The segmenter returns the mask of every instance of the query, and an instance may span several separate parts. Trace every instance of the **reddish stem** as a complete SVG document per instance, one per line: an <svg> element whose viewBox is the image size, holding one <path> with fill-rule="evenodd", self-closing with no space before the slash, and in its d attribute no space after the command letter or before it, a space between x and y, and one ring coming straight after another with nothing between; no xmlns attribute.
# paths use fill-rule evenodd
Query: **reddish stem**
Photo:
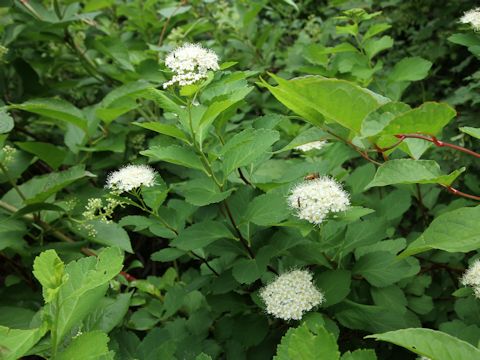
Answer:
<svg viewBox="0 0 480 360"><path fill-rule="evenodd" d="M450 186L445 185L441 185L445 188L451 193L455 195L478 201L480 201L480 197L462 192Z"/></svg>
<svg viewBox="0 0 480 360"><path fill-rule="evenodd" d="M439 147L447 147L466 153L475 157L480 158L480 154L464 147L449 143L438 140L435 136L428 136L417 134L398 134L394 136L400 139L400 141L392 147L394 147L401 143L404 139L409 138L415 138L420 139L431 142L436 146Z"/></svg>
<svg viewBox="0 0 480 360"><path fill-rule="evenodd" d="M121 271L120 274L121 275L129 282L131 282L137 280L137 278L131 275L124 271Z"/></svg>

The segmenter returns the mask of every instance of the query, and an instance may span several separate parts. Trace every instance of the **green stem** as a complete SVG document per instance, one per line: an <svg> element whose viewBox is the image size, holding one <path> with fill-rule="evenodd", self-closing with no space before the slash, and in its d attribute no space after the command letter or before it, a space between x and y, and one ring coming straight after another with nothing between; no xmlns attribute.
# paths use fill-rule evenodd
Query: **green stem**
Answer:
<svg viewBox="0 0 480 360"><path fill-rule="evenodd" d="M216 177L209 160L204 153L198 143L196 139L194 130L191 111L192 101L188 101L187 105L187 109L189 125L193 144L195 150L200 156L202 160L204 167L208 174L214 181L221 191L223 189L223 185ZM194 98L195 100L196 94Z"/></svg>
<svg viewBox="0 0 480 360"><path fill-rule="evenodd" d="M16 183L9 175L8 171L5 166L1 163L0 164L0 169L4 174L7 179L13 187L23 201L27 200L26 199L26 198Z"/></svg>

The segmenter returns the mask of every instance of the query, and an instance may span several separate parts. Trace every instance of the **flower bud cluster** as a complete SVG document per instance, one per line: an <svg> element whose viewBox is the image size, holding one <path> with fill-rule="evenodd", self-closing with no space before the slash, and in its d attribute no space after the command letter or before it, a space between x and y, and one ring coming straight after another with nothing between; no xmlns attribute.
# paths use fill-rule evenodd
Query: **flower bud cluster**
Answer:
<svg viewBox="0 0 480 360"><path fill-rule="evenodd" d="M2 149L3 155L2 163L3 165L7 165L12 161L13 161L16 150L15 148L9 145L5 145Z"/></svg>
<svg viewBox="0 0 480 360"><path fill-rule="evenodd" d="M464 274L461 280L462 284L466 286L470 286L473 288L475 296L480 299L480 259L477 259L467 270Z"/></svg>
<svg viewBox="0 0 480 360"><path fill-rule="evenodd" d="M464 15L460 18L460 22L466 24L470 24L472 28L476 31L480 31L480 8L475 8L464 13Z"/></svg>
<svg viewBox="0 0 480 360"><path fill-rule="evenodd" d="M317 141L311 142L297 146L295 149L303 152L307 152L313 150L319 150L323 148L327 143L327 141L323 140L319 140L321 141Z"/></svg>
<svg viewBox="0 0 480 360"><path fill-rule="evenodd" d="M171 80L163 84L164 89L175 84L182 86L193 84L202 79L207 78L207 72L210 70L214 71L219 69L218 57L214 51L204 48L199 44L191 44L187 43L171 52L167 57L164 64L174 73L174 75Z"/></svg>
<svg viewBox="0 0 480 360"><path fill-rule="evenodd" d="M291 192L288 198L288 202L291 208L294 209L298 218L309 221L311 223L318 225L322 223L328 214L347 210L350 204L349 196L335 180L328 177L320 177L312 180L307 180L297 185Z"/></svg>
<svg viewBox="0 0 480 360"><path fill-rule="evenodd" d="M85 206L85 210L82 215L86 221L98 219L106 223L110 223L114 212L115 208L119 206L123 207L124 203L116 197L106 197L105 204L101 198L92 198L88 199L87 205Z"/></svg>
<svg viewBox="0 0 480 360"><path fill-rule="evenodd" d="M277 277L272 283L261 289L260 295L266 306L266 312L278 318L285 320L300 320L305 313L324 301L324 296L315 286L312 282L312 275L308 271L302 270L293 270Z"/></svg>
<svg viewBox="0 0 480 360"><path fill-rule="evenodd" d="M120 169L111 173L107 178L106 187L112 190L117 191L120 193L127 192L142 186L151 187L155 185L156 172L150 166L144 165L128 165Z"/></svg>

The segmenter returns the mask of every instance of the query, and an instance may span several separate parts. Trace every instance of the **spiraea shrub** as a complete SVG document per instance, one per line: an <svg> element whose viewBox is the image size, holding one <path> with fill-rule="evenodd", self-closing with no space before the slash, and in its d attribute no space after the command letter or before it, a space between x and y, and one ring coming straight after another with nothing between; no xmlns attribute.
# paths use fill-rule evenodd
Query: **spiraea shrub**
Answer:
<svg viewBox="0 0 480 360"><path fill-rule="evenodd" d="M78 1L0 0L0 359L103 359L136 360L179 359L376 360L391 359L480 360L480 127L477 114L479 101L480 11L474 1L452 2L425 1L197 0L92 0Z"/></svg>

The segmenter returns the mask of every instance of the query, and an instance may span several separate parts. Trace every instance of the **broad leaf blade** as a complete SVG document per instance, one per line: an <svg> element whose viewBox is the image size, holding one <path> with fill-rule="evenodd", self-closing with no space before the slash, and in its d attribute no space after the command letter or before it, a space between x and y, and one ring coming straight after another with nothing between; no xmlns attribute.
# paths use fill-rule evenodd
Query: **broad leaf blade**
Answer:
<svg viewBox="0 0 480 360"><path fill-rule="evenodd" d="M480 359L480 351L479 349L464 341L442 332L423 328L412 328L386 332L388 333L370 335L366 338L371 338L392 343L403 347L419 355L427 357L436 360Z"/></svg>

